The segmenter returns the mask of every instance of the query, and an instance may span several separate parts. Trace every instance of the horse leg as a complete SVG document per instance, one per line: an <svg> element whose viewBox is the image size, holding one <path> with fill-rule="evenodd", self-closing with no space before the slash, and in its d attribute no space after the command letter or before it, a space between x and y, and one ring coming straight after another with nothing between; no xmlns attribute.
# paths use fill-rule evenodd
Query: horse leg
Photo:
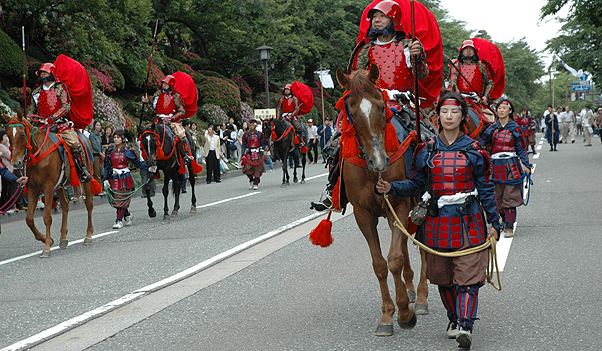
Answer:
<svg viewBox="0 0 602 351"><path fill-rule="evenodd" d="M41 258L46 258L50 257L50 249L53 244L53 241L51 237L52 213L51 215L53 200L53 186L46 186L46 189L44 191L44 198L45 206L43 216L43 218L46 229L45 243L42 251Z"/></svg>
<svg viewBox="0 0 602 351"><path fill-rule="evenodd" d="M192 195L191 202L191 206L190 213L196 213L197 211L196 205L195 186L196 181L195 176L192 172L192 167L189 167L189 172L190 176L189 178L189 182L191 186L191 191Z"/></svg>
<svg viewBox="0 0 602 351"><path fill-rule="evenodd" d="M40 232L37 228L35 224L34 217L36 209L36 205L39 198L40 192L37 188L29 188L27 196L28 198L28 205L26 217L26 223L32 232L36 240L43 242L46 240L45 235Z"/></svg>
<svg viewBox="0 0 602 351"><path fill-rule="evenodd" d="M293 181L294 183L298 183L297 170L297 166L300 162L299 157L293 150L292 154L293 160Z"/></svg>
<svg viewBox="0 0 602 351"><path fill-rule="evenodd" d="M403 255L403 278L406 285L408 297L410 303L414 303L416 300L416 290L413 283L414 276L414 272L411 266L411 264L408 249L408 240L406 236L402 234L403 238L402 239L402 244L401 244ZM407 228L407 224L403 224L406 226Z"/></svg>
<svg viewBox="0 0 602 351"><path fill-rule="evenodd" d="M172 190L174 194L174 207L172 211L171 216L172 218L178 216L178 212L180 207L179 202L180 195L181 193L180 174L178 174L177 169L175 169L173 178L172 183Z"/></svg>
<svg viewBox="0 0 602 351"><path fill-rule="evenodd" d="M93 201L93 197L90 183L85 183L83 187L85 195L85 204L87 212L87 219L88 219L87 223L86 236L82 245L87 246L92 244L92 238L94 230L92 221Z"/></svg>
<svg viewBox="0 0 602 351"><path fill-rule="evenodd" d="M68 244L68 237L67 239L68 231L68 220L69 202L66 195L65 190L62 188L57 190L57 194L59 198L61 206L61 235L59 243L59 249L63 249L67 248Z"/></svg>
<svg viewBox="0 0 602 351"><path fill-rule="evenodd" d="M145 187L146 201L147 199L148 214L150 218L155 218L156 216L156 212L154 208L153 207L153 203L151 197L151 193L150 186L148 183Z"/></svg>
<svg viewBox="0 0 602 351"><path fill-rule="evenodd" d="M415 308L416 313L421 315L425 315L429 313L428 306L428 285L426 273L427 267L426 256L426 252L421 249L420 248L421 265L420 278L418 286L416 303Z"/></svg>
<svg viewBox="0 0 602 351"><path fill-rule="evenodd" d="M302 154L302 160L301 158L302 164L302 171L301 184L304 184L305 182L305 172L307 160L307 154Z"/></svg>
<svg viewBox="0 0 602 351"><path fill-rule="evenodd" d="M354 215L357 223L368 244L372 260L373 269L378 280L380 288L382 303L381 308L382 314L378 322L374 335L379 336L389 336L393 335L393 329L395 306L390 294L387 280L388 272L387 262L382 254L377 229L377 218L363 208L358 207L354 209Z"/></svg>
<svg viewBox="0 0 602 351"><path fill-rule="evenodd" d="M168 203L169 187L169 183L170 177L166 175L164 178L164 182L162 190L163 195L164 199L164 213L163 220L169 220L169 212Z"/></svg>
<svg viewBox="0 0 602 351"><path fill-rule="evenodd" d="M282 186L284 186L288 184L289 183L288 168L288 153L284 153L284 155L281 155L282 165L283 175L282 182Z"/></svg>

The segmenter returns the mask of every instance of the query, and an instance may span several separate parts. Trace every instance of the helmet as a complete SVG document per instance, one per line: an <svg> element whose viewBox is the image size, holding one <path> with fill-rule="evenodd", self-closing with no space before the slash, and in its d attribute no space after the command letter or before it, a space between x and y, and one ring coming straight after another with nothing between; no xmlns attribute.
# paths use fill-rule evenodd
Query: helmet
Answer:
<svg viewBox="0 0 602 351"><path fill-rule="evenodd" d="M394 26L394 30L399 32L403 30L402 25L402 11L400 6L397 2L390 0L384 0L375 5L368 13L367 21L371 21L375 11L379 11L383 13L392 20Z"/></svg>
<svg viewBox="0 0 602 351"><path fill-rule="evenodd" d="M287 84L283 87L282 92L284 95L284 91L287 89L291 90L291 94L292 92L291 88L292 86L291 84Z"/></svg>
<svg viewBox="0 0 602 351"><path fill-rule="evenodd" d="M475 51L476 52L477 50L474 44L473 40L469 40L464 40L462 44L462 46L460 50L461 51L467 47L472 47Z"/></svg>
<svg viewBox="0 0 602 351"><path fill-rule="evenodd" d="M175 78L173 75L166 75L161 81L162 83L166 83L171 87L173 87L175 84L176 79Z"/></svg>
<svg viewBox="0 0 602 351"><path fill-rule="evenodd" d="M41 72L46 72L50 74L54 74L55 70L55 68L54 64L50 63L43 63L40 67L36 72L36 75L40 76Z"/></svg>

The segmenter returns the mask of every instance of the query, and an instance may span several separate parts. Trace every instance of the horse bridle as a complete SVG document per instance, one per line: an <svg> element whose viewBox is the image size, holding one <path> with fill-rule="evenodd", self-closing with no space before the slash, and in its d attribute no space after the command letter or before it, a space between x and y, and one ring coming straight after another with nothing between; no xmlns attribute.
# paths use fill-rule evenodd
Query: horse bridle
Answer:
<svg viewBox="0 0 602 351"><path fill-rule="evenodd" d="M345 103L345 107L347 118L350 124L353 125L353 116L351 112L349 101L349 100L352 95L350 93L349 95L345 97L344 101ZM358 146L360 153L359 157L365 160L367 157L367 153L363 145L357 136L357 129L356 132L356 138Z"/></svg>

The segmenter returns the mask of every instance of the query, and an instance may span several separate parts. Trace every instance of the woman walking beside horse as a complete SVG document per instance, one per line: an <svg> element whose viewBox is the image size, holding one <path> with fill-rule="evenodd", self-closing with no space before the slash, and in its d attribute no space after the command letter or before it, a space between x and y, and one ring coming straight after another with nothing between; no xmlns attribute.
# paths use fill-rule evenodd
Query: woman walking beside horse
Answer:
<svg viewBox="0 0 602 351"><path fill-rule="evenodd" d="M492 236L497 239L501 228L495 202L494 189L488 173L489 161L487 153L479 148L479 144L461 132L467 120L468 107L463 97L456 93L446 93L440 100L437 106L440 134L433 140L420 144L416 151L415 164L416 174L414 178L401 181L388 182L380 179L376 186L379 192L402 197L412 196L426 188L423 198L426 212L417 235L419 240L431 248L443 251L455 251L481 245ZM455 338L461 348L471 348L473 326L477 316L478 295L479 289L485 283L488 260L488 251L481 251L460 257L448 258L427 253L427 277L432 283L437 285L449 319L447 334L449 338ZM487 231L483 211L491 228Z"/></svg>

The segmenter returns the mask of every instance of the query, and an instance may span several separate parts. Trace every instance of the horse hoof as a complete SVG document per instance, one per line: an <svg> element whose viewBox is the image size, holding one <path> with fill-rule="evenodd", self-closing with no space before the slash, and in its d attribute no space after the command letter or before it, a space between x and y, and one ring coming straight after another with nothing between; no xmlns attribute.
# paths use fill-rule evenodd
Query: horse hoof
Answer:
<svg viewBox="0 0 602 351"><path fill-rule="evenodd" d="M414 309L416 314L419 315L427 315L429 314L428 303L424 303L426 304L416 304Z"/></svg>
<svg viewBox="0 0 602 351"><path fill-rule="evenodd" d="M300 182L299 181L297 178L294 178L293 182L296 183Z"/></svg>
<svg viewBox="0 0 602 351"><path fill-rule="evenodd" d="M305 179L302 179L300 183L303 184L305 184Z"/></svg>
<svg viewBox="0 0 602 351"><path fill-rule="evenodd" d="M192 214L197 213L197 209L196 206L192 206L190 210L191 215Z"/></svg>
<svg viewBox="0 0 602 351"><path fill-rule="evenodd" d="M415 313L413 313L413 314L409 321L402 321L398 319L398 323L401 329L410 329L414 328L417 322L417 318Z"/></svg>
<svg viewBox="0 0 602 351"><path fill-rule="evenodd" d="M40 258L49 258L51 254L49 248L48 250L44 249L42 252L42 255L41 253Z"/></svg>
<svg viewBox="0 0 602 351"><path fill-rule="evenodd" d="M156 216L157 215L155 210L153 209L149 209L148 212L149 217L151 218L155 218Z"/></svg>
<svg viewBox="0 0 602 351"><path fill-rule="evenodd" d="M83 244L84 246L88 246L92 245L92 238L85 238Z"/></svg>
<svg viewBox="0 0 602 351"><path fill-rule="evenodd" d="M60 240L59 244L59 248L62 249L64 249L68 247L68 242L70 241L66 240Z"/></svg>
<svg viewBox="0 0 602 351"><path fill-rule="evenodd" d="M409 290L407 291L409 302L410 303L415 303L416 299L416 292L413 290Z"/></svg>
<svg viewBox="0 0 602 351"><path fill-rule="evenodd" d="M393 328L393 324L379 324L376 329L374 333L375 336L383 337L388 336L392 336L394 333Z"/></svg>
<svg viewBox="0 0 602 351"><path fill-rule="evenodd" d="M168 221L170 218L169 214L164 214L163 219L163 221Z"/></svg>

